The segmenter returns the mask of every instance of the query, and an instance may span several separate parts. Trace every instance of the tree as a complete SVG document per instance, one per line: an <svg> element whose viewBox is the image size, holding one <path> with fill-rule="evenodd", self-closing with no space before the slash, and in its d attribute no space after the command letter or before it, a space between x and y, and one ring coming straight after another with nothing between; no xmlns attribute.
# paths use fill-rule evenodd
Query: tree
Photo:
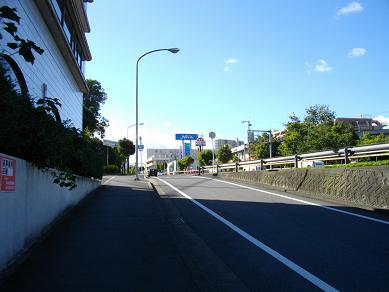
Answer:
<svg viewBox="0 0 389 292"><path fill-rule="evenodd" d="M335 113L330 110L328 106L320 105L315 105L306 109L307 114L303 121L294 115L290 116L290 121L287 125L287 131L279 148L280 155L290 155L308 152L332 149L338 149L342 147L355 145L358 137L352 127L337 123L337 124L334 123Z"/></svg>
<svg viewBox="0 0 389 292"><path fill-rule="evenodd" d="M217 157L218 161L222 163L226 163L230 161L232 158L232 153L230 147L227 145L222 145L217 153Z"/></svg>
<svg viewBox="0 0 389 292"><path fill-rule="evenodd" d="M235 162L240 162L240 160L236 154L234 156L233 154L232 161L232 162L237 163Z"/></svg>
<svg viewBox="0 0 389 292"><path fill-rule="evenodd" d="M107 95L99 82L95 80L88 79L87 83L89 90L89 92L83 95L83 129L88 129L93 137L94 133L103 138L105 134L105 130L109 125L108 120L101 116L100 110L102 104L104 104L107 98Z"/></svg>
<svg viewBox="0 0 389 292"><path fill-rule="evenodd" d="M367 133L368 134L364 134L360 139L359 138L358 145L365 145L383 143L388 143L389 141L389 136L386 136L382 133L378 135L374 135Z"/></svg>
<svg viewBox="0 0 389 292"><path fill-rule="evenodd" d="M178 165L181 171L182 170L183 170L189 167L194 161L194 160L191 156L187 156L182 159L178 161Z"/></svg>
<svg viewBox="0 0 389 292"><path fill-rule="evenodd" d="M122 159L127 161L127 167L129 164L129 156L134 154L135 152L135 146L133 143L133 142L126 138L125 138L118 140L118 150L122 158Z"/></svg>
<svg viewBox="0 0 389 292"><path fill-rule="evenodd" d="M335 112L330 110L328 105L314 105L306 109L307 116L304 119L304 123L308 125L317 125L321 124L332 125L334 122L335 116Z"/></svg>
<svg viewBox="0 0 389 292"><path fill-rule="evenodd" d="M257 159L266 158L270 157L269 142L269 133L264 133L259 137L257 138L255 142L251 145L250 146L250 155L251 157L255 157ZM278 152L278 148L280 144L280 141L276 140L272 140L272 156L275 156Z"/></svg>
<svg viewBox="0 0 389 292"><path fill-rule="evenodd" d="M200 166L211 165L212 163L213 158L213 154L212 150L206 149L198 153L198 159Z"/></svg>

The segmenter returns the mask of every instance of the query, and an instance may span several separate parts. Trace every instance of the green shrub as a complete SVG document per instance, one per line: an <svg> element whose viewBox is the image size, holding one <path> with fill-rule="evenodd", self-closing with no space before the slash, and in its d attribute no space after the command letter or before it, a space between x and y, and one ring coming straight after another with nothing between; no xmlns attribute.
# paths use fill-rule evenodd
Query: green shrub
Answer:
<svg viewBox="0 0 389 292"><path fill-rule="evenodd" d="M325 168L348 168L357 167L372 166L376 166L389 165L389 160L379 160L381 161L376 161L360 162L345 164L339 164L323 166Z"/></svg>
<svg viewBox="0 0 389 292"><path fill-rule="evenodd" d="M116 174L120 172L120 170L118 166L116 165L106 165L108 166L104 166L103 172L107 174Z"/></svg>
<svg viewBox="0 0 389 292"><path fill-rule="evenodd" d="M5 68L0 65L0 107L2 111L0 118L0 152L15 156L28 161L39 167L50 167L59 170L54 181L60 185L71 188L75 188L75 183L70 184L76 180L73 174L88 177L101 178L103 169L103 146L101 141L95 138L91 138L86 134L73 127L67 122L61 123L57 116L59 103L57 99L47 98L42 98L35 101L29 96L22 95L15 90L15 86L8 76Z"/></svg>

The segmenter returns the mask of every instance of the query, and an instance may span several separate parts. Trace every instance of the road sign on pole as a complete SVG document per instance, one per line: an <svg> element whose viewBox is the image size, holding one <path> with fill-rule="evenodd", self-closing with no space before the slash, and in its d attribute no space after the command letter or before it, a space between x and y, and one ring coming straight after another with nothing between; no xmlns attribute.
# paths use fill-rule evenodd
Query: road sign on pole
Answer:
<svg viewBox="0 0 389 292"><path fill-rule="evenodd" d="M214 139L216 136L215 132L211 131L209 134L209 136L212 140L212 147L213 151L212 152L213 156L212 165L212 171L214 174L214 166L215 156L214 143Z"/></svg>

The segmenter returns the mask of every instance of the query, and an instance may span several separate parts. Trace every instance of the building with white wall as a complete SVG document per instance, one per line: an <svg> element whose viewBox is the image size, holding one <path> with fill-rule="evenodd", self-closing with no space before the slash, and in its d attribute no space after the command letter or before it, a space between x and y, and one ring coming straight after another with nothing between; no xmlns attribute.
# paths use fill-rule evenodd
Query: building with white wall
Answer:
<svg viewBox="0 0 389 292"><path fill-rule="evenodd" d="M91 60L91 55L85 33L90 32L90 28L86 11L86 1L80 0L1 0L1 6L5 5L16 9L18 14L21 18L17 33L23 38L31 40L44 50L42 55L35 54L36 59L33 65L27 62L17 54L11 55L12 61L20 68L25 84L19 84L20 88L26 86L31 97L36 98L45 97L58 98L61 104L60 113L62 120L69 120L77 128L82 129L82 112L83 96L88 90L84 75L85 69L85 61ZM5 32L0 43L2 49L6 49L6 43L13 40ZM20 83L20 77L16 81Z"/></svg>
<svg viewBox="0 0 389 292"><path fill-rule="evenodd" d="M147 157L146 166L148 169L152 168L156 168L158 164L168 163L176 160L180 160L182 155L181 150L182 149L154 149L148 148L147 151ZM197 150L193 149L191 149L191 155L190 155L195 161L193 165L194 167L197 166Z"/></svg>
<svg viewBox="0 0 389 292"><path fill-rule="evenodd" d="M217 151L221 146L226 145L230 146L230 148L238 147L239 146L244 144L244 142L239 140L239 139L232 140L224 139L216 139L215 141L214 139L215 150Z"/></svg>

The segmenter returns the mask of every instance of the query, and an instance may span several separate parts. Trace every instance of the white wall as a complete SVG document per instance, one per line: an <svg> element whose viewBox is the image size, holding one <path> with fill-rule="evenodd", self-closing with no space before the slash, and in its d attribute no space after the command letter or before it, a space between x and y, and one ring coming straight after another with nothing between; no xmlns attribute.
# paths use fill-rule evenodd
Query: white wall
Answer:
<svg viewBox="0 0 389 292"><path fill-rule="evenodd" d="M95 189L100 185L100 181L78 177L76 182L78 187L71 191L52 183L53 177L49 171L40 170L23 160L16 158L16 192L0 192L0 271L6 267L14 257L30 246L30 245L53 220L67 208L76 204L89 193ZM15 158L11 156L0 154L4 156Z"/></svg>
<svg viewBox="0 0 389 292"><path fill-rule="evenodd" d="M19 66L24 75L30 93L33 98L42 97L42 84L46 83L48 87L47 96L53 98L58 98L62 105L60 112L62 120L70 119L75 127L82 129L82 92L78 87L68 67L51 34L33 0L1 0L1 5L6 5L17 10L17 14L22 18L18 27L18 34L23 38L29 39L33 41L40 47L44 49L43 55L34 54L36 59L33 65L24 61L24 59L17 54L12 56ZM4 39L0 41L2 48L5 48L5 44L11 40L6 32L2 32Z"/></svg>

